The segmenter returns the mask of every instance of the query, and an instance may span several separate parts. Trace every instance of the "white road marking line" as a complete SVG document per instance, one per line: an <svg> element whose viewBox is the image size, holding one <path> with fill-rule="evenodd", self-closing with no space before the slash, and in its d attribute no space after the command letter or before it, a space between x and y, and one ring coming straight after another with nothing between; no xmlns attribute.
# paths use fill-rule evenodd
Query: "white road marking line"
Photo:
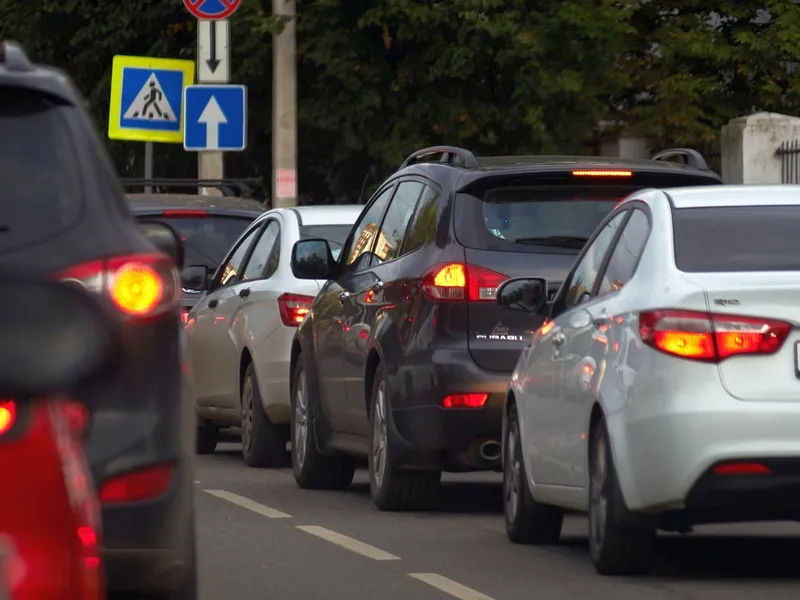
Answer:
<svg viewBox="0 0 800 600"><path fill-rule="evenodd" d="M270 519L291 518L291 515L264 505L239 495L223 490L217 490L205 489L204 491L209 494L218 498L222 499Z"/></svg>
<svg viewBox="0 0 800 600"><path fill-rule="evenodd" d="M297 526L298 529L332 543L352 552L377 561L396 560L400 560L400 557L391 554L373 546L323 527L319 526Z"/></svg>
<svg viewBox="0 0 800 600"><path fill-rule="evenodd" d="M438 574L432 573L409 573L409 576L429 585L459 600L493 600L491 597L465 586L455 581Z"/></svg>

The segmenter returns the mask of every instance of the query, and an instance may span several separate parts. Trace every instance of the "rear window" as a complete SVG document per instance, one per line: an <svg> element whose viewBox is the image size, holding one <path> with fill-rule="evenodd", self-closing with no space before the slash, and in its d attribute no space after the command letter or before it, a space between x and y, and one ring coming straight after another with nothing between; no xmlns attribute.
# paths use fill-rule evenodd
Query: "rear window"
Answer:
<svg viewBox="0 0 800 600"><path fill-rule="evenodd" d="M81 191L77 156L66 116L71 108L55 104L39 95L15 89L0 89L0 163L0 251L9 251L45 240L75 225L83 209L83 195Z"/></svg>
<svg viewBox="0 0 800 600"><path fill-rule="evenodd" d="M254 219L213 215L202 217L152 217L142 215L141 220L155 220L163 222L174 228L183 240L185 255L184 265L206 265L212 272L221 264L230 249L245 229Z"/></svg>
<svg viewBox="0 0 800 600"><path fill-rule="evenodd" d="M581 249L585 242L617 203L634 192L649 187L672 187L719 183L711 178L684 174L672 175L638 173L633 177L593 178L591 182L580 182L569 173L481 179L457 196L455 206L456 235L461 244L469 248L501 251L572 254Z"/></svg>
<svg viewBox="0 0 800 600"><path fill-rule="evenodd" d="M300 239L324 239L329 242L334 259L337 260L343 246L352 228L352 225L305 225L300 227Z"/></svg>
<svg viewBox="0 0 800 600"><path fill-rule="evenodd" d="M797 249L796 236L800 228L800 206L750 206L746 207L713 207L673 209L675 264L681 271L694 273L711 272L794 271L800 269L800 254Z"/></svg>

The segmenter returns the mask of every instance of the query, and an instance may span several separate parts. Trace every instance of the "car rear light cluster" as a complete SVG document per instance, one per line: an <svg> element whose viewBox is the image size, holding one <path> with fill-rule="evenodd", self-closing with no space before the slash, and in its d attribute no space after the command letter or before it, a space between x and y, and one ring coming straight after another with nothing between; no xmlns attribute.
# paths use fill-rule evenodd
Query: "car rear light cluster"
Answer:
<svg viewBox="0 0 800 600"><path fill-rule="evenodd" d="M765 465L757 462L728 462L717 465L713 471L714 475L721 476L763 475L771 473L771 469Z"/></svg>
<svg viewBox="0 0 800 600"><path fill-rule="evenodd" d="M310 296L304 295L285 293L278 298L279 312L282 321L285 326L296 327L301 324L310 310L314 298Z"/></svg>
<svg viewBox="0 0 800 600"><path fill-rule="evenodd" d="M140 254L93 261L71 267L59 272L56 276L59 280L77 283L94 292L107 295L119 311L130 317L141 318L159 315L174 309L178 303L180 289L178 271L167 256L159 254Z"/></svg>
<svg viewBox="0 0 800 600"><path fill-rule="evenodd" d="M778 351L792 330L792 324L780 321L760 318L714 314L696 311L666 310L642 312L639 317L639 331L641 339L645 344L666 353L684 358L712 362L718 362L732 356L747 355L769 355Z"/></svg>
<svg viewBox="0 0 800 600"><path fill-rule="evenodd" d="M0 399L0 436L11 430L17 418L17 406L15 400L9 399Z"/></svg>
<svg viewBox="0 0 800 600"><path fill-rule="evenodd" d="M450 264L435 265L422 276L422 291L428 298L439 301L495 302L497 289L508 277L499 273L473 265L468 265L460 263L448 263Z"/></svg>

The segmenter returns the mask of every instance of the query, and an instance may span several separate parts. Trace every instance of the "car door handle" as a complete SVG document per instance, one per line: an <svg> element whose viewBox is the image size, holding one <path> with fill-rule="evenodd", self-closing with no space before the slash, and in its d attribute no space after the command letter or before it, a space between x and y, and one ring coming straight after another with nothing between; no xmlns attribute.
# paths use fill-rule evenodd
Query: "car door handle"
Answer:
<svg viewBox="0 0 800 600"><path fill-rule="evenodd" d="M382 290L384 286L384 282L380 280L378 280L371 285L369 289L373 292L377 293L378 292Z"/></svg>
<svg viewBox="0 0 800 600"><path fill-rule="evenodd" d="M344 291L343 291L338 295L338 299L342 302L346 300L351 296L350 292Z"/></svg>
<svg viewBox="0 0 800 600"><path fill-rule="evenodd" d="M551 342L554 347L559 348L565 343L566 337L563 333L559 332L559 333L554 334L552 338L551 337Z"/></svg>
<svg viewBox="0 0 800 600"><path fill-rule="evenodd" d="M218 299L210 299L208 303L208 308L213 310L214 309L217 307L218 303Z"/></svg>
<svg viewBox="0 0 800 600"><path fill-rule="evenodd" d="M240 290L238 295L243 299L247 298L250 294L250 288L245 288L241 290Z"/></svg>

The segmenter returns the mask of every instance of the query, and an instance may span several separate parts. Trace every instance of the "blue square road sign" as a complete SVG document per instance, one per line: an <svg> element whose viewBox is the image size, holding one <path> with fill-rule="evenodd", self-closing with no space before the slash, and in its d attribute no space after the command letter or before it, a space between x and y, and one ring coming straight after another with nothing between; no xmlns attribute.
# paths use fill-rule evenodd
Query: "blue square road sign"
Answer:
<svg viewBox="0 0 800 600"><path fill-rule="evenodd" d="M188 151L242 151L246 149L247 111L247 87L242 85L193 85L185 88L183 104L184 108L184 149Z"/></svg>

